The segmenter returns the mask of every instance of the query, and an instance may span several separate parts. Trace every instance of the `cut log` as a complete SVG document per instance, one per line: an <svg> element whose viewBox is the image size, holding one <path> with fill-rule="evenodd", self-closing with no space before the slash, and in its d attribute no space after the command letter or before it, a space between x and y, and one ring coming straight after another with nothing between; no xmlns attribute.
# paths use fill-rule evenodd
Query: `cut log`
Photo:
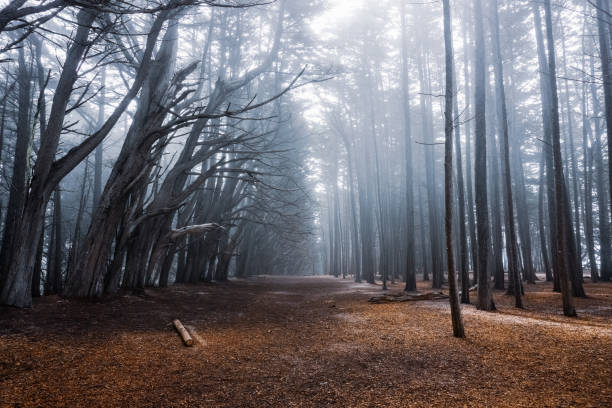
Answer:
<svg viewBox="0 0 612 408"><path fill-rule="evenodd" d="M400 292L396 293L392 293L380 296L376 296L369 299L369 302L377 304L384 303L403 302L416 301L435 300L448 299L448 296L441 292L431 292L423 293L411 294L404 292Z"/></svg>
<svg viewBox="0 0 612 408"><path fill-rule="evenodd" d="M193 340L192 338L181 322L177 319L173 320L173 324L176 329L180 335L183 341L186 346L193 346Z"/></svg>

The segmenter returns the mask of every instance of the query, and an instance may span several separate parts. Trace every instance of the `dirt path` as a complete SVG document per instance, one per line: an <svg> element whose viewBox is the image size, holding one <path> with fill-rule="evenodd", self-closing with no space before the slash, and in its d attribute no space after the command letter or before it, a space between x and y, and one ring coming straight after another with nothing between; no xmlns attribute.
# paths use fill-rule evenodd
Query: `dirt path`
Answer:
<svg viewBox="0 0 612 408"><path fill-rule="evenodd" d="M592 298L578 301L580 320L567 319L558 314L560 298L545 284L528 287L526 302L529 311L515 311L509 298L497 293L498 313L482 313L469 306L463 309L468 339L459 340L452 338L446 301L375 305L367 303L368 297L381 292L377 287L329 278L259 278L214 285L177 286L167 290L153 290L143 297L130 296L98 302L68 301L53 297L42 299L29 311L0 308L0 406L41 407L323 407L492 406L593 407L612 406L612 285L586 286ZM185 348L170 324L173 318L179 318L195 333L196 347Z"/></svg>

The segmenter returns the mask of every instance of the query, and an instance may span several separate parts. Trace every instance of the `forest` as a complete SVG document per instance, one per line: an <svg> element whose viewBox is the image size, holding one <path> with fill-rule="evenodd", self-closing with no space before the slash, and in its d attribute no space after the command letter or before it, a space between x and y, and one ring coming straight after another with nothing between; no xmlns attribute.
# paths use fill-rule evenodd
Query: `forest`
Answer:
<svg viewBox="0 0 612 408"><path fill-rule="evenodd" d="M400 406L612 406L612 0L59 0L0 0L0 406L237 406Z"/></svg>

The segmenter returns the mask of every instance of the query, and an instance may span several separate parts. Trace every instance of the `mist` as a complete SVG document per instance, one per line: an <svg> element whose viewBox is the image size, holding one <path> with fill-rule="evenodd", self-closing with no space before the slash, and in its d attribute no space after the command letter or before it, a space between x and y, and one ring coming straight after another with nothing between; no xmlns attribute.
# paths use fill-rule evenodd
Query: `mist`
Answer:
<svg viewBox="0 0 612 408"><path fill-rule="evenodd" d="M0 405L27 407L287 407L612 406L610 352L612 345L612 59L612 0L0 0Z"/></svg>
<svg viewBox="0 0 612 408"><path fill-rule="evenodd" d="M38 296L96 297L181 283L216 282L262 275L328 275L383 286L402 281L406 292L416 291L418 281L428 281L434 289L450 288L450 297L486 310L495 309L491 290L506 290L522 308L523 285L547 280L562 295L565 315L576 315L573 298L587 296L582 282L609 281L612 273L612 243L610 239L611 165L608 152L612 115L609 59L610 55L609 1L462 1L424 2L382 1L170 1L124 2L4 1L0 15L0 126L2 237L0 303L28 308Z"/></svg>

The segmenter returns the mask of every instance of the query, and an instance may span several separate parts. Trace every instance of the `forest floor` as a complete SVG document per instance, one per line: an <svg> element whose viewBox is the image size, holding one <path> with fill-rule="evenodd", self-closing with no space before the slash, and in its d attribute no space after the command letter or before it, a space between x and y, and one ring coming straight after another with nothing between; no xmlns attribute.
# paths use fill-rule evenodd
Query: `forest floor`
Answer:
<svg viewBox="0 0 612 408"><path fill-rule="evenodd" d="M0 308L0 407L429 407L608 407L612 406L612 284L585 284L589 299L577 299L578 319L561 316L561 299L546 282L526 286L525 311L512 309L513 299L496 292L497 313L479 312L472 306L463 306L467 339L453 339L447 300L384 304L368 304L368 298L381 293L380 287L327 277L282 278L261 277L212 285L176 286L166 290L150 290L143 296L126 296L94 302L47 297L36 301L32 310ZM195 347L184 347L170 322L179 317L196 338ZM424 291L428 283L418 283Z"/></svg>

